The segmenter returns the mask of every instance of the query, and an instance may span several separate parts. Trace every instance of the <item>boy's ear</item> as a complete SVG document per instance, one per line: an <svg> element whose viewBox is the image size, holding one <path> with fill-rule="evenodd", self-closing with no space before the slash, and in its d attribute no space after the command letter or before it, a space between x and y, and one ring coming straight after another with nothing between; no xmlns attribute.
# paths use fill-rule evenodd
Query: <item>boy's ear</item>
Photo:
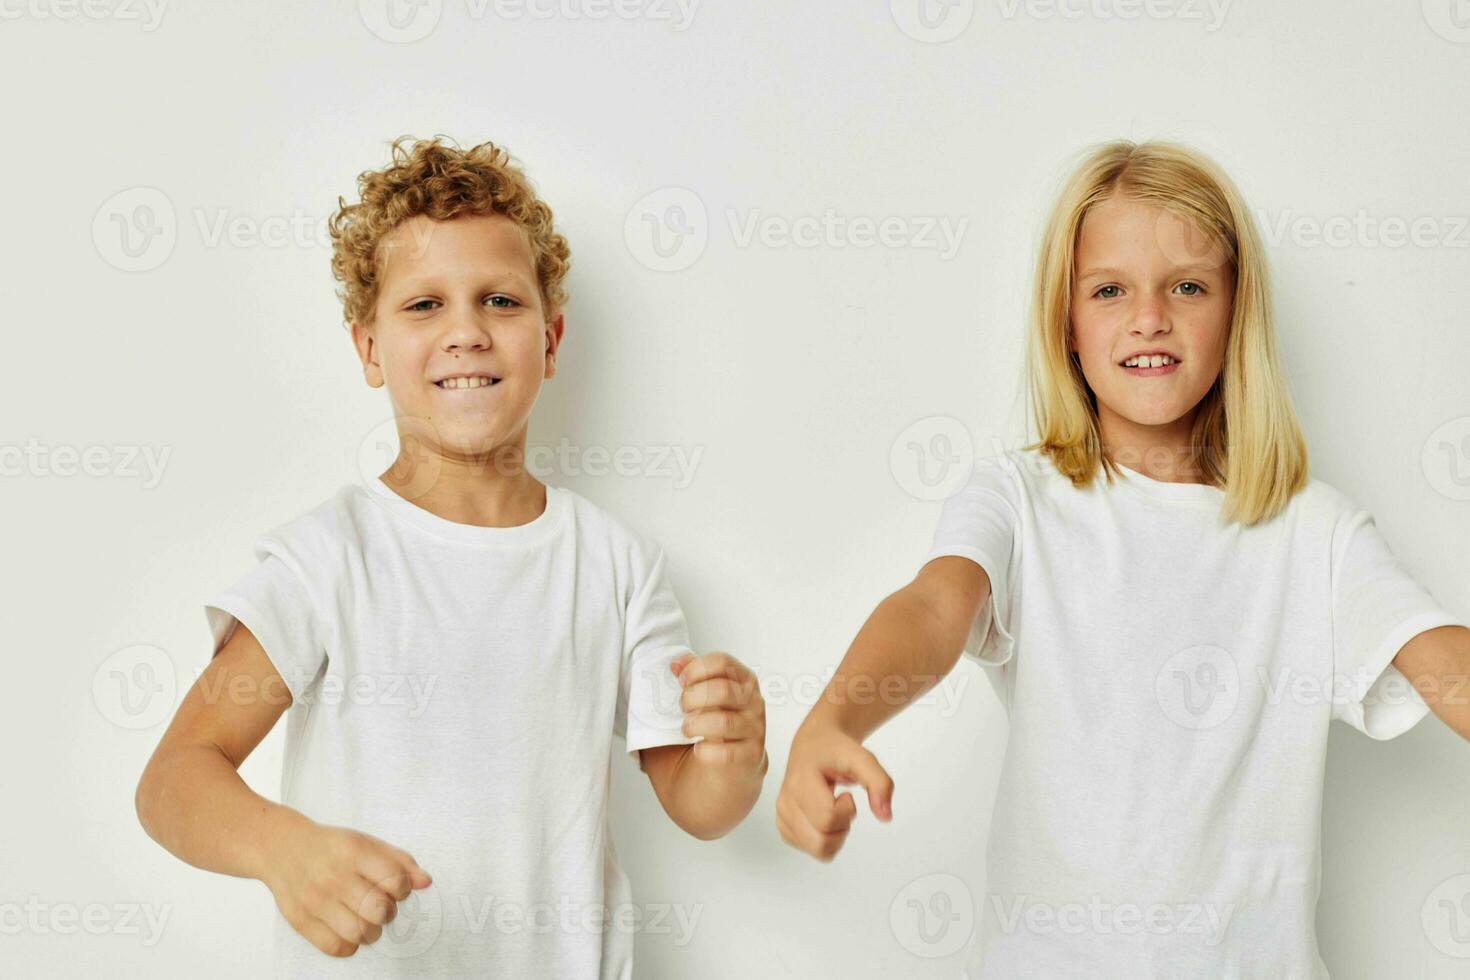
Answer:
<svg viewBox="0 0 1470 980"><path fill-rule="evenodd" d="M383 386L384 378L378 358L377 346L369 329L354 320L351 324L352 340L364 369L364 377L369 386L374 388Z"/></svg>
<svg viewBox="0 0 1470 980"><path fill-rule="evenodd" d="M560 311L553 319L546 322L546 366L544 378L548 379L554 377L555 371L555 356L563 335L564 325L564 315Z"/></svg>

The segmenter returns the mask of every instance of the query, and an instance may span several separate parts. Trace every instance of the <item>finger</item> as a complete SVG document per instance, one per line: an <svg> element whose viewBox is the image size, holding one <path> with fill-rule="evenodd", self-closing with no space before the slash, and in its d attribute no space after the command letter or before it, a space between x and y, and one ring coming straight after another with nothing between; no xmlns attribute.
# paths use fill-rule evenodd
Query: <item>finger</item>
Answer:
<svg viewBox="0 0 1470 980"><path fill-rule="evenodd" d="M367 919L353 906L343 904L343 909L348 913L354 916L355 920L356 937L355 942L359 945L369 945L376 942L381 936L383 931L383 926Z"/></svg>
<svg viewBox="0 0 1470 980"><path fill-rule="evenodd" d="M431 880L414 862L412 858L404 854L405 861L390 850L370 853L360 859L356 868L357 873L397 901L405 900L414 889L428 886Z"/></svg>
<svg viewBox="0 0 1470 980"><path fill-rule="evenodd" d="M699 710L686 716L681 731L687 736L702 736L726 741L757 738L762 732L757 720L745 712L720 709Z"/></svg>
<svg viewBox="0 0 1470 980"><path fill-rule="evenodd" d="M863 786L867 792L870 809L881 820L887 821L892 819L892 797L894 789L893 780L871 752L859 746L831 759L825 768L828 778L838 781L853 782Z"/></svg>
<svg viewBox="0 0 1470 980"><path fill-rule="evenodd" d="M681 693L680 706L685 712L714 707L722 707L745 710L758 710L763 713L764 705L759 696L758 687L752 681L738 682L725 677L717 677L689 684Z"/></svg>
<svg viewBox="0 0 1470 980"><path fill-rule="evenodd" d="M787 818L788 830L795 845L823 862L831 861L844 843L850 831L847 825L832 831L824 830L812 823L798 808L793 811L788 811Z"/></svg>
<svg viewBox="0 0 1470 980"><path fill-rule="evenodd" d="M413 879L413 888L417 889L427 887L432 883L432 876L423 868L409 852L379 839L378 842L391 858L395 858L400 867L408 871Z"/></svg>
<svg viewBox="0 0 1470 980"><path fill-rule="evenodd" d="M748 766L753 769L759 764L764 754L764 748L754 739L742 739L733 741L706 740L695 743L692 747L693 754L700 762L708 765L729 766Z"/></svg>
<svg viewBox="0 0 1470 980"><path fill-rule="evenodd" d="M319 908L316 914L333 932L345 942L355 947L365 942L365 934L369 924L360 919L353 910L339 900L334 899Z"/></svg>
<svg viewBox="0 0 1470 980"><path fill-rule="evenodd" d="M670 663L670 670L677 678L690 662L695 659L695 654L689 653L678 657Z"/></svg>
<svg viewBox="0 0 1470 980"><path fill-rule="evenodd" d="M293 928L322 952L330 956L339 957L351 956L358 948L345 940L320 919L310 914L302 913L297 921L291 923Z"/></svg>
<svg viewBox="0 0 1470 980"><path fill-rule="evenodd" d="M834 796L831 786L818 774L798 788L795 801L804 820L821 833L835 833L845 831L850 825L856 814L856 806L850 793L844 792Z"/></svg>
<svg viewBox="0 0 1470 980"><path fill-rule="evenodd" d="M717 651L693 658L682 670L679 675L680 683L687 687L692 684L718 677L724 677L737 682L753 677L749 669L741 662L727 653Z"/></svg>
<svg viewBox="0 0 1470 980"><path fill-rule="evenodd" d="M359 875L349 886L350 890L348 905L361 919L379 926L385 925L393 920L397 913L397 899L368 879Z"/></svg>

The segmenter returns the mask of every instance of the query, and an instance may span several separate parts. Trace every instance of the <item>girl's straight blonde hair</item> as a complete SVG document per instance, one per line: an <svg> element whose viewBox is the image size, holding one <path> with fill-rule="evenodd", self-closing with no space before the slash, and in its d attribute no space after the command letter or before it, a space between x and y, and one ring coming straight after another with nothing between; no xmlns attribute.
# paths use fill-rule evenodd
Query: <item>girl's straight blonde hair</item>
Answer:
<svg viewBox="0 0 1470 980"><path fill-rule="evenodd" d="M1221 522L1239 521L1247 527L1276 516L1308 481L1307 450L1277 353L1267 269L1260 239L1242 197L1228 176L1210 159L1191 147L1166 141L1133 142L1121 139L1088 148L1061 190L1040 241L1026 353L1027 387L1037 441L1024 448L1042 450L1075 487L1089 486L1101 467L1110 485L1118 463L1103 455L1096 399L1068 342L1075 251L1082 222L1088 211L1114 194L1166 210L1186 220L1223 248L1234 271L1234 291L1227 343L1220 375L1199 404L1191 435L1191 464L1207 483L1225 490Z"/></svg>

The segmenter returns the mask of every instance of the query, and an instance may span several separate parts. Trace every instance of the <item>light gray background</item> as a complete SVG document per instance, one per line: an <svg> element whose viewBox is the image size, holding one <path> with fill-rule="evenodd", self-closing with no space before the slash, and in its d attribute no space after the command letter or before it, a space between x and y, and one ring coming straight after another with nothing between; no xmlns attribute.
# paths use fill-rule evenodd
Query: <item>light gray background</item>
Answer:
<svg viewBox="0 0 1470 980"><path fill-rule="evenodd" d="M251 567L250 542L360 476L359 450L389 414L385 392L366 388L341 323L319 226L359 171L384 164L388 139L403 133L503 142L526 164L569 238L575 259L561 368L536 410L533 443L640 449L638 475L551 474L666 544L698 647L733 651L782 688L769 697L769 784L750 820L719 844L698 843L666 822L646 781L622 758L614 772L617 840L640 903L675 903L701 916L692 937L644 932L637 946L642 977L956 977L962 954L917 939L909 898L983 901L983 851L1006 730L997 700L974 665L959 666L942 701L908 710L870 741L897 781L894 824L881 827L864 811L837 863L823 866L780 844L772 813L791 733L872 605L914 574L939 510L925 484L966 441L980 454L1020 445L1022 325L1037 226L1066 159L1085 143L1113 137L1186 139L1214 155L1240 183L1270 243L1284 358L1312 452L1313 471L1373 512L1399 557L1454 614L1470 617L1470 322L1467 318L1470 14L1465 2L1157 4L932 3L921 21L914 2L698 4L687 21L673 4L488 6L445 0L387 15L382 3L68 7L62 0L0 0L4 109L0 445L5 584L3 725L6 787L0 860L0 967L11 976L260 977L275 909L262 885L190 869L147 839L132 814L134 784L174 702L209 654L201 602ZM1453 937L1470 938L1470 748L1432 718L1399 740L1380 745L1339 726L1328 761L1320 931L1324 956L1338 979L1464 976ZM780 230L829 210L841 221L894 219L894 243L780 244ZM251 784L274 796L282 755L278 730L244 767ZM702 453L686 486L642 446ZM964 229L953 255L924 244L926 218ZM661 258L648 222L692 230L681 249ZM169 454L157 480L125 457L140 450ZM92 446L94 475L55 473ZM740 238L752 216L765 220L765 238ZM161 936L148 933L145 912L168 914Z"/></svg>

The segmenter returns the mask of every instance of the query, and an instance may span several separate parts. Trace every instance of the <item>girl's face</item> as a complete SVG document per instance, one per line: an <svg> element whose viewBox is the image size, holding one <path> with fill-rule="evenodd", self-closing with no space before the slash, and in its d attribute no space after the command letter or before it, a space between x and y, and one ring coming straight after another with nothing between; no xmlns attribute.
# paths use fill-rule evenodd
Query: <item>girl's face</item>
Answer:
<svg viewBox="0 0 1470 980"><path fill-rule="evenodd" d="M531 251L524 230L502 214L486 214L437 221L420 214L405 221L382 242L387 254L372 329L352 328L370 386L386 385L403 435L404 418L418 423L410 434L446 459L474 458L508 447L524 447L528 420L544 380L553 377L562 318L546 319ZM467 374L475 377L478 387L456 387Z"/></svg>
<svg viewBox="0 0 1470 980"><path fill-rule="evenodd" d="M1164 450L1175 453L1177 463L1189 461L1189 434L1196 407L1214 383L1222 365L1233 302L1234 271L1224 250L1185 220L1162 209L1114 195L1084 216L1076 249L1069 343L1096 398L1103 443L1110 452ZM1132 368L1124 363L1142 351L1168 354L1163 366Z"/></svg>

